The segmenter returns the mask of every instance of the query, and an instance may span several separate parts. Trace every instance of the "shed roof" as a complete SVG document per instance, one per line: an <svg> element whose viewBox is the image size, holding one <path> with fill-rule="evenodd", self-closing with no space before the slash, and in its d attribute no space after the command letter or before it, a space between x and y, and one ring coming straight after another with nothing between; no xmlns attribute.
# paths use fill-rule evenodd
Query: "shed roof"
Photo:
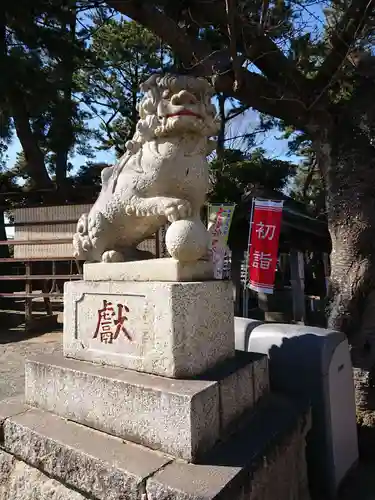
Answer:
<svg viewBox="0 0 375 500"><path fill-rule="evenodd" d="M259 198L284 201L282 224L280 238L280 247L284 250L291 248L320 251L329 253L331 250L331 241L326 220L315 218L307 211L303 203L296 201L280 192L258 188L254 188L243 196L242 202L237 206L233 220L229 237L229 248L246 249L248 237L252 198Z"/></svg>

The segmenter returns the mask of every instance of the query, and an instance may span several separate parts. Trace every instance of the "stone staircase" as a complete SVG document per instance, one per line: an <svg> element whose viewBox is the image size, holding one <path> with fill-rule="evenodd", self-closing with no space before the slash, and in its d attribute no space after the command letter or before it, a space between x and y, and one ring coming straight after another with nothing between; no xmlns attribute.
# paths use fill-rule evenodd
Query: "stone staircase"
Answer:
<svg viewBox="0 0 375 500"><path fill-rule="evenodd" d="M308 416L283 397L269 393L267 357L258 354L236 352L236 359L201 377L187 381L171 379L49 355L42 355L26 362L26 383L25 404L19 397L0 403L1 440L0 463L0 500L23 498L62 499L133 500L183 498L231 498L304 500L309 498L304 453Z"/></svg>

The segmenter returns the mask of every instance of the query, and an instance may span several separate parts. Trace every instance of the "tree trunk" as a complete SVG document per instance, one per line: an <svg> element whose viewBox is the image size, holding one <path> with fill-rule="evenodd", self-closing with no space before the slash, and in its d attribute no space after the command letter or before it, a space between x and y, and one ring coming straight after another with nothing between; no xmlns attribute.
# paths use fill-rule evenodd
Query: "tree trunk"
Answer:
<svg viewBox="0 0 375 500"><path fill-rule="evenodd" d="M355 384L358 421L366 427L374 427L375 438L375 392L372 381L375 368L375 151L368 137L354 124L346 121L341 127L339 123L315 143L315 149L326 180L328 222L332 243L330 287L330 301L328 321L329 327L346 333L351 347Z"/></svg>
<svg viewBox="0 0 375 500"><path fill-rule="evenodd" d="M53 184L48 174L45 164L44 154L39 146L38 141L30 127L29 117L26 109L24 105L21 93L14 89L9 92L9 99L14 123L17 135L22 147L26 161L26 170L36 188L42 189L47 188L52 188Z"/></svg>
<svg viewBox="0 0 375 500"><path fill-rule="evenodd" d="M375 217L375 160L374 151L370 143L360 134L345 139L341 134L340 141L349 142L350 148L341 143L338 148L334 141L329 147L330 159L326 166L328 222L332 243L331 266L331 277L330 281L332 298L329 317L329 325L346 333L352 344L363 346L369 326L364 330L363 322L368 305L367 300L375 287L375 235L374 231ZM375 331L375 313L372 323Z"/></svg>
<svg viewBox="0 0 375 500"><path fill-rule="evenodd" d="M8 61L8 54L6 38L6 21L3 9L0 15L0 60L2 68L8 68L3 73L0 84L0 95L4 96L8 102L12 115L15 129L25 155L27 163L26 168L30 177L39 188L49 188L52 184L44 162L44 156L38 144L37 140L30 127L29 116L24 101L22 93L17 88L17 82L12 77L12 68Z"/></svg>
<svg viewBox="0 0 375 500"><path fill-rule="evenodd" d="M136 130L136 126L139 118L137 107L138 102L138 98L137 94L138 90L136 86L134 84L132 87L132 100L131 121L131 127L129 133L129 138L131 139L134 135ZM138 75L136 78L138 79Z"/></svg>
<svg viewBox="0 0 375 500"><path fill-rule="evenodd" d="M13 78L12 69L12 65L9 66L6 38L6 20L3 10L0 15L0 60L2 68L7 68L2 75L0 85L0 94L8 101L17 135L23 149L25 155L27 172L37 188L48 188L52 187L52 182L48 174L45 164L44 155L32 130L30 124L28 111L26 107L22 93L18 88L18 83Z"/></svg>

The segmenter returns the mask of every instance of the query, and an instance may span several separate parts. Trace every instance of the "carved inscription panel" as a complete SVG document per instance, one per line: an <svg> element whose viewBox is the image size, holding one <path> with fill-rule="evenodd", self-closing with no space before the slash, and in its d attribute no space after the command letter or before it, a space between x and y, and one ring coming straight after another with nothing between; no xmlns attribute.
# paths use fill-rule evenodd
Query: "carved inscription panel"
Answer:
<svg viewBox="0 0 375 500"><path fill-rule="evenodd" d="M152 311L149 310L145 296L140 295L94 294L86 293L75 303L76 315L75 336L83 348L92 351L100 351L114 356L143 358L145 349L152 341Z"/></svg>

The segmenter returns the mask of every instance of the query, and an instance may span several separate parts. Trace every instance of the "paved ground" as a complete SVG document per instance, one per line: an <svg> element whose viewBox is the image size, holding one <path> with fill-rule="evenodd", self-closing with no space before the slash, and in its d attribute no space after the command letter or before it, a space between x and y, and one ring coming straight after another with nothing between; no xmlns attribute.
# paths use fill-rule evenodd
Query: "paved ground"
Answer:
<svg viewBox="0 0 375 500"><path fill-rule="evenodd" d="M16 329L10 332L0 332L0 400L14 395L23 393L24 389L24 363L26 358L36 354L58 352L62 350L61 342L62 338L62 331L57 331L38 336L25 337L21 330ZM357 470L344 489L338 500L375 500L375 463L363 463Z"/></svg>

